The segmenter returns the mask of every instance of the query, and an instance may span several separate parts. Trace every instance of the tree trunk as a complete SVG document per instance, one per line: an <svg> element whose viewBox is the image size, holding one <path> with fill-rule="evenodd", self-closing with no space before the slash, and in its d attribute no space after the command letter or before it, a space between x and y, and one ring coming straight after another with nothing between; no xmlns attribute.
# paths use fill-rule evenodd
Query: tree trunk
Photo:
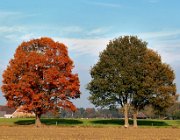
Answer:
<svg viewBox="0 0 180 140"><path fill-rule="evenodd" d="M128 104L125 104L124 107L124 122L125 120L124 126L125 128L129 127L128 116Z"/></svg>
<svg viewBox="0 0 180 140"><path fill-rule="evenodd" d="M138 127L137 122L137 120L138 110L135 110L133 116L133 127L137 128Z"/></svg>
<svg viewBox="0 0 180 140"><path fill-rule="evenodd" d="M35 125L36 127L40 127L41 126L41 122L40 119L41 115L36 114Z"/></svg>

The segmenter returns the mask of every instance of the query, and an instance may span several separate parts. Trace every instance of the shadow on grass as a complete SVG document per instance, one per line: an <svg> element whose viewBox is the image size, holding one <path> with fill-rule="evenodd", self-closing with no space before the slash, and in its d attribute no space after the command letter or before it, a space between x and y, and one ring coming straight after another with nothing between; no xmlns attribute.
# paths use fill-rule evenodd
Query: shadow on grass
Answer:
<svg viewBox="0 0 180 140"><path fill-rule="evenodd" d="M83 124L84 121L83 120L73 119L50 119L42 118L41 121L43 124L48 125L60 125L65 126L63 125L71 126L75 126L81 124ZM124 119L98 119L96 120L85 120L88 121L90 124L95 125L124 125ZM167 121L159 120L138 120L138 125L141 126L172 126L167 123L165 122ZM35 119L21 119L23 120L18 120L14 122L17 125L31 125L35 124ZM130 126L131 125L133 124L133 120L130 119L129 122Z"/></svg>
<svg viewBox="0 0 180 140"><path fill-rule="evenodd" d="M163 121L159 120L138 120L138 125L141 126L169 126L169 123L168 125L165 121L161 120Z"/></svg>
<svg viewBox="0 0 180 140"><path fill-rule="evenodd" d="M27 120L18 120L14 122L16 125L30 125L35 124L35 119L29 119Z"/></svg>
<svg viewBox="0 0 180 140"><path fill-rule="evenodd" d="M42 124L49 125L76 125L84 123L83 122L78 120L68 119L43 119L45 118L41 119ZM27 120L19 120L14 123L17 125L30 125L35 124L35 119L29 119Z"/></svg>
<svg viewBox="0 0 180 140"><path fill-rule="evenodd" d="M124 125L124 120L122 119L108 119L110 120L103 119L105 120L101 119L103 120L94 120L90 122L93 124L108 125ZM159 121L153 120L138 120L138 122L137 122L139 126L169 126L166 122L158 120ZM131 125L133 124L133 120L129 120L129 124Z"/></svg>
<svg viewBox="0 0 180 140"><path fill-rule="evenodd" d="M105 120L107 119L102 119L100 120L95 120L91 121L92 124L96 124L107 125L123 125L124 124L124 120L120 119L111 119Z"/></svg>
<svg viewBox="0 0 180 140"><path fill-rule="evenodd" d="M83 122L79 120L71 119L43 119L40 121L44 124L49 125L56 125L57 122L57 125L76 125L84 123Z"/></svg>

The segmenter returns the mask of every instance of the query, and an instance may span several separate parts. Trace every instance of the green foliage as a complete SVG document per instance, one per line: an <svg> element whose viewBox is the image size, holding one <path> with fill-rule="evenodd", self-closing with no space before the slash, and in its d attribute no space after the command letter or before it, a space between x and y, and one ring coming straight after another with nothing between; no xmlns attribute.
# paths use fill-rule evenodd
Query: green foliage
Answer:
<svg viewBox="0 0 180 140"><path fill-rule="evenodd" d="M107 46L106 50L103 51L100 55L100 59L98 62L91 70L92 81L88 85L87 89L89 89L91 94L90 101L97 106L115 106L120 103L122 107L124 103L127 103L129 99L132 99L134 91L136 88L138 86L133 83L137 83L137 79L134 74L135 70L139 67L141 66L139 64L141 60L142 62L142 57L145 53L146 49L146 42L142 42L142 41L137 39L137 37L130 36L126 36L114 40L110 42Z"/></svg>
<svg viewBox="0 0 180 140"><path fill-rule="evenodd" d="M152 104L155 109L161 110L170 106L174 101L176 94L176 87L174 83L175 76L173 71L170 66L166 64L161 61L161 57L155 52L147 48L147 43L139 39L135 36L125 36L113 40L109 42L106 49L100 54L98 63L93 66L90 72L92 79L88 85L87 88L90 92L91 95L89 99L94 105L104 107L112 107L120 105L123 107L125 103L129 103L134 109L139 110L143 108L148 104Z"/></svg>
<svg viewBox="0 0 180 140"><path fill-rule="evenodd" d="M123 119L52 119L54 118L50 119L42 118L41 121L43 124L55 126L55 125L62 126L77 126L88 127L86 126L93 127L91 126L96 127L115 126L119 126L123 125L124 121ZM143 127L176 127L180 128L180 120L151 120L145 119L147 120L138 120L138 125L142 126ZM26 125L30 125L34 124L35 120L32 118L14 118L8 119L0 118L0 126L9 126ZM131 119L130 122L131 125L133 123Z"/></svg>
<svg viewBox="0 0 180 140"><path fill-rule="evenodd" d="M177 112L176 111L173 115L174 120L175 119L179 119L180 121L180 111Z"/></svg>

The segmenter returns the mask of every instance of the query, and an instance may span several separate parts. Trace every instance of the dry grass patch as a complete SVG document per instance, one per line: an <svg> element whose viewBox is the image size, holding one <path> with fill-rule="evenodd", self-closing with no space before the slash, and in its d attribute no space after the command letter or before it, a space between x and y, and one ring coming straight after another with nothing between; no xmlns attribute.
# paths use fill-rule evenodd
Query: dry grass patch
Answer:
<svg viewBox="0 0 180 140"><path fill-rule="evenodd" d="M30 126L6 127L1 126L0 129L0 140L61 140L65 139L70 140L87 140L91 139L104 140L114 140L112 139L120 140L118 139L127 140L180 140L180 129L176 128L140 128L134 129L136 128L130 128L126 129L121 127L104 127L100 128L92 127L59 127L51 126L47 127L47 126L41 128L37 128Z"/></svg>

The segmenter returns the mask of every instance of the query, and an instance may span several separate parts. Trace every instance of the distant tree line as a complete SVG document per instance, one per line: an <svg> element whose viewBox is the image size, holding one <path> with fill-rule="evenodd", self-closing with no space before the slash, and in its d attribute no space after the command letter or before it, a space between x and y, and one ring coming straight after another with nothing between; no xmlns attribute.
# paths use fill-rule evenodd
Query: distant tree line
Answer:
<svg viewBox="0 0 180 140"><path fill-rule="evenodd" d="M50 117L65 118L124 118L123 112L123 108L117 109L110 109L96 108L98 109L92 108L76 108L78 109L74 112L70 110L64 109L62 108L59 113L53 114L49 112L42 116L45 117L47 117L52 118ZM152 106L147 106L140 112L143 113L147 118L152 119L171 119L173 120L180 119L180 102L177 102L172 106L163 111L154 110ZM129 118L132 118L133 110L134 109L129 109L129 115L128 113Z"/></svg>
<svg viewBox="0 0 180 140"><path fill-rule="evenodd" d="M123 116L122 112L120 110L116 109L111 110L109 109L105 109L97 108L99 109L91 108L76 108L78 109L74 112L68 109L65 109L61 108L59 113L54 114L50 112L47 113L42 116L43 117L47 117L52 118L50 117L65 118L122 118Z"/></svg>
<svg viewBox="0 0 180 140"><path fill-rule="evenodd" d="M150 105L145 107L142 111L142 113L143 113L148 117L146 118L153 119L166 119L175 120L180 119L180 102L176 102L176 103L168 108L162 111L155 109Z"/></svg>
<svg viewBox="0 0 180 140"><path fill-rule="evenodd" d="M104 109L87 108L86 109L82 108L78 108L76 112L75 112L64 110L61 111L60 117L65 118L70 118L68 117L72 118L70 117L75 118L122 118L123 116L121 112L115 109L114 110Z"/></svg>

